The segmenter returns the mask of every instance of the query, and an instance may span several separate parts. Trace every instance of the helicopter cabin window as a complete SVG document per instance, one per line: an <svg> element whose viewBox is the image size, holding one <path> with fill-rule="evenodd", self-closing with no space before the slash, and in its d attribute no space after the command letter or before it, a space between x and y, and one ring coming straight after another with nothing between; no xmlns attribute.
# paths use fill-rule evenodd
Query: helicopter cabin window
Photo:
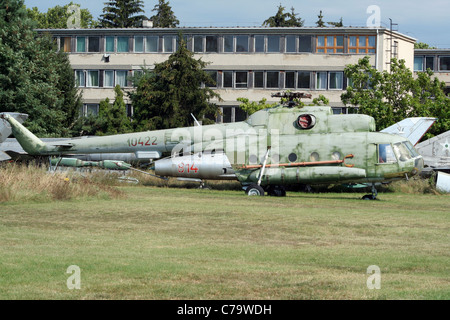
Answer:
<svg viewBox="0 0 450 320"><path fill-rule="evenodd" d="M380 144L379 147L378 151L379 163L393 163L397 162L392 146L389 144Z"/></svg>

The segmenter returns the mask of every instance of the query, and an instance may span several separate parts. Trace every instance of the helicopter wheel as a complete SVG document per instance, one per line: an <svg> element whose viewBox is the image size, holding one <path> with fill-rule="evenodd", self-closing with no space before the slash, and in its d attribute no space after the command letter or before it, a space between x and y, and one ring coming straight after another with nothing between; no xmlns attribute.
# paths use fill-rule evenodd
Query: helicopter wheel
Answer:
<svg viewBox="0 0 450 320"><path fill-rule="evenodd" d="M375 186L375 183L372 183L372 194L365 195L361 198L364 200L377 200L377 197L378 193Z"/></svg>
<svg viewBox="0 0 450 320"><path fill-rule="evenodd" d="M252 184L248 186L246 190L246 194L249 196L264 196L265 194L265 193L264 189L260 186L256 184Z"/></svg>
<svg viewBox="0 0 450 320"><path fill-rule="evenodd" d="M364 195L362 198L362 200L377 200L376 196L371 194L367 194L369 195Z"/></svg>

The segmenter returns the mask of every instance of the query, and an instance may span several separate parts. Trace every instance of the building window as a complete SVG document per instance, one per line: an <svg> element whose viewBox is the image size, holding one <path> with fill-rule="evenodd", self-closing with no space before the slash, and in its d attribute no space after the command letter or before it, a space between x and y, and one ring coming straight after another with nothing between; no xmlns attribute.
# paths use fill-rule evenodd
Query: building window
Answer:
<svg viewBox="0 0 450 320"><path fill-rule="evenodd" d="M254 87L257 88L264 88L264 72L262 71L256 71L258 72L254 72Z"/></svg>
<svg viewBox="0 0 450 320"><path fill-rule="evenodd" d="M342 90L343 88L343 72L329 72L329 89L332 90Z"/></svg>
<svg viewBox="0 0 450 320"><path fill-rule="evenodd" d="M163 51L166 53L170 53L174 52L174 41L175 37L173 36L163 36Z"/></svg>
<svg viewBox="0 0 450 320"><path fill-rule="evenodd" d="M203 36L193 36L194 52L203 52Z"/></svg>
<svg viewBox="0 0 450 320"><path fill-rule="evenodd" d="M226 88L232 88L233 86L233 72L231 71L224 71L223 74L223 87Z"/></svg>
<svg viewBox="0 0 450 320"><path fill-rule="evenodd" d="M145 52L151 52L155 53L158 52L159 46L159 37L157 36L148 36L146 37L145 38Z"/></svg>
<svg viewBox="0 0 450 320"><path fill-rule="evenodd" d="M248 72L243 72L239 71L235 73L235 87L238 88L247 88L248 86Z"/></svg>
<svg viewBox="0 0 450 320"><path fill-rule="evenodd" d="M223 71L223 87L226 88L247 88L248 86L248 72L246 71L235 71L237 72L229 71Z"/></svg>
<svg viewBox="0 0 450 320"><path fill-rule="evenodd" d="M286 71L288 72L285 72L285 88L290 89L295 89L295 72L290 71Z"/></svg>
<svg viewBox="0 0 450 320"><path fill-rule="evenodd" d="M88 37L88 52L100 52L100 38L98 37Z"/></svg>
<svg viewBox="0 0 450 320"><path fill-rule="evenodd" d="M144 52L144 37L142 36L135 36L134 39L134 52L140 53Z"/></svg>
<svg viewBox="0 0 450 320"><path fill-rule="evenodd" d="M83 70L77 70L75 71L76 85L78 87L85 87L85 74Z"/></svg>
<svg viewBox="0 0 450 320"><path fill-rule="evenodd" d="M85 107L85 111L84 116L98 116L99 110L99 104L85 104L84 107Z"/></svg>
<svg viewBox="0 0 450 320"><path fill-rule="evenodd" d="M424 70L424 57L414 57L414 71L418 71L420 72Z"/></svg>
<svg viewBox="0 0 450 320"><path fill-rule="evenodd" d="M318 53L343 53L344 51L344 38L345 37L336 35L337 36L318 36L317 39L317 44L316 48Z"/></svg>
<svg viewBox="0 0 450 320"><path fill-rule="evenodd" d="M77 44L76 45L76 52L86 52L86 38L84 37L77 37L76 40Z"/></svg>
<svg viewBox="0 0 450 320"><path fill-rule="evenodd" d="M116 71L116 78L115 85L118 85L123 88L123 87L127 87L127 81L128 71L124 71L120 70L121 71Z"/></svg>
<svg viewBox="0 0 450 320"><path fill-rule="evenodd" d="M440 56L439 59L439 71L450 71L450 56Z"/></svg>
<svg viewBox="0 0 450 320"><path fill-rule="evenodd" d="M114 71L110 70L105 70L104 73L103 87L114 87Z"/></svg>
<svg viewBox="0 0 450 320"><path fill-rule="evenodd" d="M316 75L316 87L315 85L316 90L326 90L327 88L327 72L317 72Z"/></svg>
<svg viewBox="0 0 450 320"><path fill-rule="evenodd" d="M213 82L208 82L204 83L203 87L216 88L217 86L217 80L218 72L216 71L210 70L206 70L208 71L204 71L211 77L212 81Z"/></svg>
<svg viewBox="0 0 450 320"><path fill-rule="evenodd" d="M233 45L234 37L230 35L225 35L224 37L223 35L224 45L224 52L233 52Z"/></svg>
<svg viewBox="0 0 450 320"><path fill-rule="evenodd" d="M223 42L224 44L223 51L228 53L237 52L249 52L249 37L245 35L241 36L226 35L224 36L223 37Z"/></svg>
<svg viewBox="0 0 450 320"><path fill-rule="evenodd" d="M266 74L266 87L269 88L279 88L279 72L277 71L267 71Z"/></svg>
<svg viewBox="0 0 450 320"><path fill-rule="evenodd" d="M130 51L129 50L129 46L128 37L117 37L117 52L121 52L121 53Z"/></svg>
<svg viewBox="0 0 450 320"><path fill-rule="evenodd" d="M108 52L114 52L115 50L115 38L112 36L109 36L105 37L105 51Z"/></svg>
<svg viewBox="0 0 450 320"><path fill-rule="evenodd" d="M286 71L285 74L285 88L288 89L310 89L310 72L302 71Z"/></svg>
<svg viewBox="0 0 450 320"><path fill-rule="evenodd" d="M297 46L296 45L297 37L292 35L287 35L285 38L286 45L285 52L290 53L295 53L298 51L296 50Z"/></svg>
<svg viewBox="0 0 450 320"><path fill-rule="evenodd" d="M276 35L271 35L267 36L267 52L280 52L280 36Z"/></svg>
<svg viewBox="0 0 450 320"><path fill-rule="evenodd" d="M64 52L71 52L71 37L61 37L60 40L60 50Z"/></svg>
<svg viewBox="0 0 450 320"><path fill-rule="evenodd" d="M205 52L210 53L217 53L218 51L218 37L216 36L206 36L206 48Z"/></svg>
<svg viewBox="0 0 450 320"><path fill-rule="evenodd" d="M299 52L312 52L312 37L310 36L301 36L303 35L299 36Z"/></svg>
<svg viewBox="0 0 450 320"><path fill-rule="evenodd" d="M257 35L258 36L254 36L255 46L255 52L264 52L265 50L265 38L266 37Z"/></svg>
<svg viewBox="0 0 450 320"><path fill-rule="evenodd" d="M86 87L99 87L99 71L97 70L88 70L86 76Z"/></svg>
<svg viewBox="0 0 450 320"><path fill-rule="evenodd" d="M249 52L249 37L245 35L241 36L237 36L235 37L236 43L236 52Z"/></svg>
<svg viewBox="0 0 450 320"><path fill-rule="evenodd" d="M426 70L431 69L429 70L434 71L434 57L425 57L425 66Z"/></svg>
<svg viewBox="0 0 450 320"><path fill-rule="evenodd" d="M311 72L299 71L298 73L298 77L297 88L302 89L310 89L310 81L311 83L310 76Z"/></svg>
<svg viewBox="0 0 450 320"><path fill-rule="evenodd" d="M254 77L254 85L253 83L254 88L277 88L277 90L280 86L280 72L278 71L255 71L254 73L253 71Z"/></svg>
<svg viewBox="0 0 450 320"><path fill-rule="evenodd" d="M360 53L364 54L371 53L375 53L376 51L376 36L350 36L348 39L348 49L349 53Z"/></svg>

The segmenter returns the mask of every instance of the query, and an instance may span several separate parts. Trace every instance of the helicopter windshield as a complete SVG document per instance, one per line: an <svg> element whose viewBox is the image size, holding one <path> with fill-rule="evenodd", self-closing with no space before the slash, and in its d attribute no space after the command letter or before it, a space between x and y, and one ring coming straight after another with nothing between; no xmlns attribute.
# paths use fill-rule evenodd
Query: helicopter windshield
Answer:
<svg viewBox="0 0 450 320"><path fill-rule="evenodd" d="M390 144L379 144L379 163L393 163L397 162L397 159L402 162L410 160L418 156L419 155L412 145L409 141L399 142L392 145Z"/></svg>

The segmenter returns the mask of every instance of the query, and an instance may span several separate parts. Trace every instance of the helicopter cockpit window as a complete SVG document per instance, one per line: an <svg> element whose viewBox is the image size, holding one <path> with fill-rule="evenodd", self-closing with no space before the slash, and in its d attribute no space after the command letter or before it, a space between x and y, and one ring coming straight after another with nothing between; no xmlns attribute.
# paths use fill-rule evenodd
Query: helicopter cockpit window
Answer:
<svg viewBox="0 0 450 320"><path fill-rule="evenodd" d="M397 162L392 146L389 144L380 144L379 147L379 154L378 152L379 158L379 163L393 163Z"/></svg>
<svg viewBox="0 0 450 320"><path fill-rule="evenodd" d="M403 142L403 143L409 151L412 156L412 157L416 158L415 157L419 156L418 152L415 150L411 142L407 141Z"/></svg>
<svg viewBox="0 0 450 320"><path fill-rule="evenodd" d="M393 146L394 151L397 157L400 161L406 161L411 159L411 155L405 144L401 143L395 143Z"/></svg>

